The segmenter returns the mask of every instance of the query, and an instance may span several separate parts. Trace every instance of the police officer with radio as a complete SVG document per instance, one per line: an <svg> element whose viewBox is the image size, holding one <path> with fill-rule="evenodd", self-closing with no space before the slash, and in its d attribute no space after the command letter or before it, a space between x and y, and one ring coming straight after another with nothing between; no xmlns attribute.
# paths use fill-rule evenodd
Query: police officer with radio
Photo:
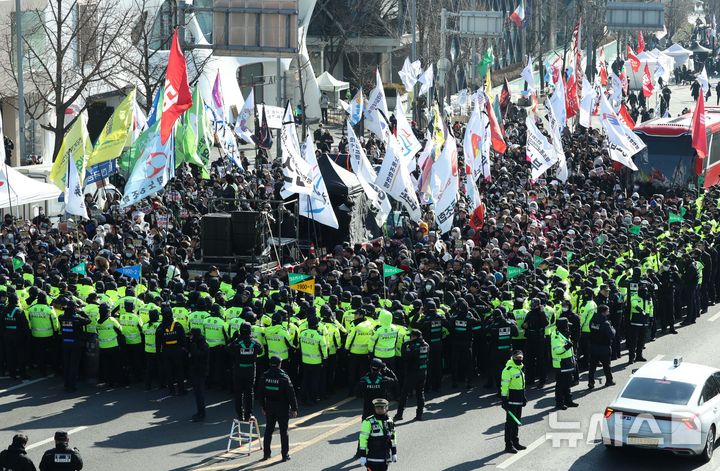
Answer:
<svg viewBox="0 0 720 471"><path fill-rule="evenodd" d="M67 432L63 431L57 431L54 435L55 447L45 452L41 460L39 467L40 471L78 471L83 469L83 461L78 449L69 447L69 437Z"/></svg>
<svg viewBox="0 0 720 471"><path fill-rule="evenodd" d="M588 376L588 389L594 388L595 380L595 372L599 362L602 366L607 386L614 385L611 367L612 347L615 338L616 332L609 320L610 310L607 305L602 304L598 307L598 311L590 322L590 358Z"/></svg>
<svg viewBox="0 0 720 471"><path fill-rule="evenodd" d="M403 413L409 395L414 391L416 396L416 413L415 420L422 420L425 402L424 389L427 376L427 368L429 353L429 346L423 339L421 330L413 330L410 334L410 340L402 345L402 351L403 365L405 369L404 380L402 384L402 389L399 398L398 409L394 419L396 421L403 420Z"/></svg>
<svg viewBox="0 0 720 471"><path fill-rule="evenodd" d="M290 461L288 429L289 418L297 417L298 405L293 385L288 375L281 368L281 358L274 356L269 359L270 368L264 373L260 380L258 394L258 398L266 418L266 427L264 435L263 448L264 453L263 460L270 459L272 436L277 424L280 432L282 461Z"/></svg>
<svg viewBox="0 0 720 471"><path fill-rule="evenodd" d="M262 356L263 350L262 345L251 337L251 325L245 321L240 327L238 332L227 347L231 357L235 398L235 409L238 420L247 422L251 419L253 410L254 391L257 360L259 356Z"/></svg>
<svg viewBox="0 0 720 471"><path fill-rule="evenodd" d="M60 333L62 341L62 348L64 383L64 388L66 392L72 392L76 391L76 386L82 352L85 346L85 326L89 325L91 321L89 317L83 313L77 311L75 303L67 298L60 299L60 303L65 305L63 313L59 318L60 328Z"/></svg>

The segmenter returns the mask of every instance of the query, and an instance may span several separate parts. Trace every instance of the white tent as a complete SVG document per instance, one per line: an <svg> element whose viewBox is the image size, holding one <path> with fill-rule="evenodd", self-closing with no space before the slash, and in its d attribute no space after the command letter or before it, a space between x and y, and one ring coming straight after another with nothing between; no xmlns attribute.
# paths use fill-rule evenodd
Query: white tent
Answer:
<svg viewBox="0 0 720 471"><path fill-rule="evenodd" d="M627 60L625 64L625 69L628 79L629 88L632 90L638 90L642 89L642 81L646 64L652 77L659 62L664 70L662 77L664 83L668 83L672 72L673 59L659 51L645 51L637 55L640 61L640 67L638 71L634 71Z"/></svg>
<svg viewBox="0 0 720 471"><path fill-rule="evenodd" d="M5 208L40 202L58 198L61 192L55 185L42 182L26 176L11 167L0 167L0 170L6 173L8 179L0 179L0 208Z"/></svg>
<svg viewBox="0 0 720 471"><path fill-rule="evenodd" d="M674 60L674 67L680 67L683 65L688 65L689 58L693 55L692 51L686 49L676 43L667 48L663 53L668 56L672 57Z"/></svg>
<svg viewBox="0 0 720 471"><path fill-rule="evenodd" d="M325 91L333 92L334 93L343 90L349 89L349 82L344 82L339 80L332 76L329 72L325 71L321 75L317 77L317 82L320 90Z"/></svg>

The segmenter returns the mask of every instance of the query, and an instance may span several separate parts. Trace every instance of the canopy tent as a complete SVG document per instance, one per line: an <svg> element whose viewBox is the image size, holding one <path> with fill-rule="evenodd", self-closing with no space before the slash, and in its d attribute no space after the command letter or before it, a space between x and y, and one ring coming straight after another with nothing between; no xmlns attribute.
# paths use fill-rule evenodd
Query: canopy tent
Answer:
<svg viewBox="0 0 720 471"><path fill-rule="evenodd" d="M646 64L651 74L654 78L655 71L659 63L663 70L662 78L664 83L669 83L670 78L673 68L673 58L664 54L660 51L653 50L640 53L637 58L640 60L640 68L635 72L627 61L625 69L628 79L628 85L631 90L638 90L642 89L643 76Z"/></svg>
<svg viewBox="0 0 720 471"><path fill-rule="evenodd" d="M663 53L668 56L672 57L674 60L674 67L680 67L684 65L688 66L688 62L690 58L693 54L693 52L684 48L680 44L675 43L666 49Z"/></svg>
<svg viewBox="0 0 720 471"><path fill-rule="evenodd" d="M4 171L6 178L0 178L0 208L7 208L11 206L18 206L50 200L58 198L61 192L55 185L46 183L40 181L26 176L9 166L5 166L4 168L0 167L0 171Z"/></svg>
<svg viewBox="0 0 720 471"><path fill-rule="evenodd" d="M349 82L344 82L339 80L332 76L329 72L325 71L321 75L317 77L317 81L319 89L323 91L327 91L335 93L344 90L349 89Z"/></svg>

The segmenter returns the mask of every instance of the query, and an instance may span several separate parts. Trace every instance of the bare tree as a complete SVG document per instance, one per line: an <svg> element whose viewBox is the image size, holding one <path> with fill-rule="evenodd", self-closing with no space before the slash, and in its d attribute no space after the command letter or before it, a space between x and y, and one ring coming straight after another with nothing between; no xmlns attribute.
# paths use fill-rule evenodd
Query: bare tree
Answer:
<svg viewBox="0 0 720 471"><path fill-rule="evenodd" d="M665 23L668 35L667 34L668 41L672 41L673 36L679 31L687 28L688 22L688 14L693 11L694 3L690 0L669 0L665 5Z"/></svg>
<svg viewBox="0 0 720 471"><path fill-rule="evenodd" d="M135 85L138 91L138 104L147 114L150 110L155 93L164 81L167 57L175 25L179 22L177 10L174 5L169 9L167 2L154 18L148 14L148 7L152 2L148 0L133 0L130 10L131 24L129 25L130 35L125 37L123 45L124 51L120 58L118 66L119 74L107 81L118 90L124 89L126 82ZM191 87L197 82L207 64L211 59L211 52L207 50L196 50L186 47L184 53L188 66L188 76ZM186 38L197 41L200 34L199 27L192 14L188 14L185 18Z"/></svg>
<svg viewBox="0 0 720 471"><path fill-rule="evenodd" d="M49 0L43 10L22 13L36 15L38 20L30 31L24 31L23 42L25 57L24 75L27 92L24 98L28 115L39 122L42 128L50 131L55 135L54 157L58 152L69 124L66 120L66 111L71 107L77 108L77 112L83 112L87 106L84 98L96 87L104 83L116 73L121 55L116 43L126 30L129 18L128 11L118 6L118 2L113 0ZM13 38L8 34L3 46L10 59L1 65L17 85L17 74L15 68ZM47 116L49 111L56 116L54 122L40 121Z"/></svg>

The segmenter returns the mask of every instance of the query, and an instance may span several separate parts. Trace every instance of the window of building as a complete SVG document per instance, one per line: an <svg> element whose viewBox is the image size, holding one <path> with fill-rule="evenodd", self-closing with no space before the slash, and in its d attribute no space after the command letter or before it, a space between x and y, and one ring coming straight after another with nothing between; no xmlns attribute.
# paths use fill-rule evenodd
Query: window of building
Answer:
<svg viewBox="0 0 720 471"><path fill-rule="evenodd" d="M150 48L157 50L169 50L175 26L177 23L177 10L175 0L166 0L159 8L152 27L150 42Z"/></svg>
<svg viewBox="0 0 720 471"><path fill-rule="evenodd" d="M264 102L263 71L263 63L256 63L239 67L237 73L238 83L244 97L247 97L253 87L255 91L255 95L254 99L256 104Z"/></svg>

